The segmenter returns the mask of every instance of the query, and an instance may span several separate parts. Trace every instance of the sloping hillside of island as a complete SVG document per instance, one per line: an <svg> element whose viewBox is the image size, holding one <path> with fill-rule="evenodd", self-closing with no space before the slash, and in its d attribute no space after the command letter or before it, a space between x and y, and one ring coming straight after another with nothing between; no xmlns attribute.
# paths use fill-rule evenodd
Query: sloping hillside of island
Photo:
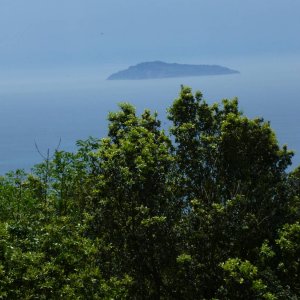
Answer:
<svg viewBox="0 0 300 300"><path fill-rule="evenodd" d="M134 66L130 66L128 69L117 72L111 75L106 79L111 80L130 80L153 79L165 78L180 77L200 76L217 75L224 75L240 73L238 71L230 69L229 68L217 65L196 65L188 64L168 63L160 61L155 61L153 62L146 62L140 63Z"/></svg>

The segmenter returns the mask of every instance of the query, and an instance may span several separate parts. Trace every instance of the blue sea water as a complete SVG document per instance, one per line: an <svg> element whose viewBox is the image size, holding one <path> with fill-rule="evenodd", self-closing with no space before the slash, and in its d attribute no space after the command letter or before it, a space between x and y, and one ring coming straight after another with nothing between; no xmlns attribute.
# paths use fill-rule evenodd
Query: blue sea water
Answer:
<svg viewBox="0 0 300 300"><path fill-rule="evenodd" d="M132 81L107 81L106 79L110 74L127 66L131 62L121 65L105 64L91 67L65 68L54 68L46 70L0 70L0 174L19 168L29 170L35 163L39 163L42 159L35 146L35 142L42 153L46 154L48 148L52 154L61 138L60 150L76 151L75 142L79 139L85 139L90 136L103 137L107 132L107 112L118 110L117 103L127 101L135 105L139 113L146 108L157 111L165 126L168 126L166 118L166 109L177 96L181 84L188 85L195 90L201 90L208 102L217 102L224 98L238 97L241 108L247 116L252 117L259 116L270 122L277 135L280 144L287 144L289 149L295 150L296 154L293 160L293 166L300 165L300 59L294 56L282 57L262 57L222 59L183 61L178 62L206 64L220 64L240 71L242 73L232 75Z"/></svg>

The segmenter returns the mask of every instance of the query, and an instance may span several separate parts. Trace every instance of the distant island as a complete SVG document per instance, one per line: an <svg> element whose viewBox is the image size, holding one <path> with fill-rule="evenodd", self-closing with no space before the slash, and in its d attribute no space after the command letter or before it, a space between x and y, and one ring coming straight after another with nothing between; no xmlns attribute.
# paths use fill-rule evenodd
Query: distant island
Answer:
<svg viewBox="0 0 300 300"><path fill-rule="evenodd" d="M221 66L217 65L196 65L188 64L168 63L160 61L155 61L153 62L146 62L140 63L134 66L131 66L125 70L122 70L109 76L106 80L130 80L153 79L165 78L180 77L201 76L216 75L222 75L235 74L240 72L226 67Z"/></svg>

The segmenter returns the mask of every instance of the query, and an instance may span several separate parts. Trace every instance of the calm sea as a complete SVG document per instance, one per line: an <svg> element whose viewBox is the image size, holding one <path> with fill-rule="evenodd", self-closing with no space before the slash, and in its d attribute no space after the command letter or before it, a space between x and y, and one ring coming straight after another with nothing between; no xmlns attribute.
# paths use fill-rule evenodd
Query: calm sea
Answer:
<svg viewBox="0 0 300 300"><path fill-rule="evenodd" d="M300 62L299 57L277 57L273 57L203 61L188 61L189 63L218 64L238 70L242 73L234 75L134 81L109 81L105 80L108 75L123 68L128 65L103 65L86 68L73 68L41 70L6 71L2 70L0 76L0 174L19 168L29 170L35 164L42 160L35 147L35 142L42 153L46 154L48 148L52 154L61 138L60 150L75 151L75 140L88 138L89 136L102 137L107 133L107 124L106 117L109 111L117 111L117 102L128 101L135 105L139 113L146 108L157 111L165 126L168 126L165 111L177 95L182 84L191 86L195 90L201 90L207 102L215 102L225 98L238 97L241 108L247 116L252 117L259 116L270 122L277 135L279 142L296 151L293 167L300 164Z"/></svg>

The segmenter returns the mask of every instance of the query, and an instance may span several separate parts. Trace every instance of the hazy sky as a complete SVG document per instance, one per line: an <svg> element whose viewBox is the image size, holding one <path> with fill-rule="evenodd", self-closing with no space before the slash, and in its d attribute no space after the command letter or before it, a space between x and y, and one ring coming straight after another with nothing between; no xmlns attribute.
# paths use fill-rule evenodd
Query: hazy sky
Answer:
<svg viewBox="0 0 300 300"><path fill-rule="evenodd" d="M120 63L128 61L164 60L171 61L179 60L183 62L192 58L221 56L228 57L268 54L276 55L300 53L300 0L143 0L0 0L0 69L44 68L68 65L77 66L107 63Z"/></svg>

